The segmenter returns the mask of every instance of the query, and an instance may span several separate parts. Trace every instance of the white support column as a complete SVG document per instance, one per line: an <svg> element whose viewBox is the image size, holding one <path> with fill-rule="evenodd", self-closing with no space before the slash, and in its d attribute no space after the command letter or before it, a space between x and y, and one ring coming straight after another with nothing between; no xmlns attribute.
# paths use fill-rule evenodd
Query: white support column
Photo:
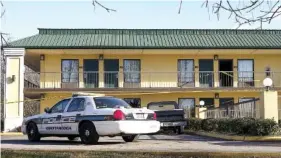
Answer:
<svg viewBox="0 0 281 158"><path fill-rule="evenodd" d="M5 80L4 97L4 130L5 132L12 131L21 126L23 119L23 111L24 91L23 93L24 85L24 59L25 49L23 48L7 48L5 49L4 50L4 54L6 62L6 76Z"/></svg>
<svg viewBox="0 0 281 158"><path fill-rule="evenodd" d="M274 119L274 121L278 122L278 92L276 91L264 91L261 93L260 102L261 102L259 106L260 112L260 117L263 119Z"/></svg>

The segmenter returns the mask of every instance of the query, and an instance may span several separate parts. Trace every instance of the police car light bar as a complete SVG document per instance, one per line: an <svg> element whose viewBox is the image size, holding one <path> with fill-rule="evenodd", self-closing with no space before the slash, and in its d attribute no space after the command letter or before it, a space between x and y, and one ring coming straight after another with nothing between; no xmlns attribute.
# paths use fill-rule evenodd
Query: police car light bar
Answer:
<svg viewBox="0 0 281 158"><path fill-rule="evenodd" d="M90 93L78 92L79 93L74 93L73 92L72 97L83 96L94 96L98 97L105 96L105 94L94 93Z"/></svg>

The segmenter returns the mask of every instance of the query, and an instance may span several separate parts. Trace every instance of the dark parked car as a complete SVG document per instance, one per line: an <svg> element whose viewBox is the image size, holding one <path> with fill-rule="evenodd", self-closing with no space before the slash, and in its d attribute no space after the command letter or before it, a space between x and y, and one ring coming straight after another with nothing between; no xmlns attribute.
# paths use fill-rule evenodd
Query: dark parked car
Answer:
<svg viewBox="0 0 281 158"><path fill-rule="evenodd" d="M161 126L161 129L165 131L168 130L172 130L176 133L178 134L182 134L186 125L186 121L184 117L184 111L183 109L179 109L177 102L173 101L165 101L161 102L150 102L147 106L148 109L155 111L157 117L157 121L159 121Z"/></svg>

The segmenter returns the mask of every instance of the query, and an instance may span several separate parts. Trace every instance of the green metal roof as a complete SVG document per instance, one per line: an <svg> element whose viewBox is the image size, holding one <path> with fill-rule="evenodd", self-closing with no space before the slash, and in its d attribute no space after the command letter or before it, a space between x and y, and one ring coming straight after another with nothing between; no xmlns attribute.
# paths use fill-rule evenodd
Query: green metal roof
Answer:
<svg viewBox="0 0 281 158"><path fill-rule="evenodd" d="M281 30L213 30L201 29L203 30L195 29L39 29L39 34L9 43L8 47L32 49L65 49L69 48L78 49L122 49L120 48L129 49L281 49Z"/></svg>

